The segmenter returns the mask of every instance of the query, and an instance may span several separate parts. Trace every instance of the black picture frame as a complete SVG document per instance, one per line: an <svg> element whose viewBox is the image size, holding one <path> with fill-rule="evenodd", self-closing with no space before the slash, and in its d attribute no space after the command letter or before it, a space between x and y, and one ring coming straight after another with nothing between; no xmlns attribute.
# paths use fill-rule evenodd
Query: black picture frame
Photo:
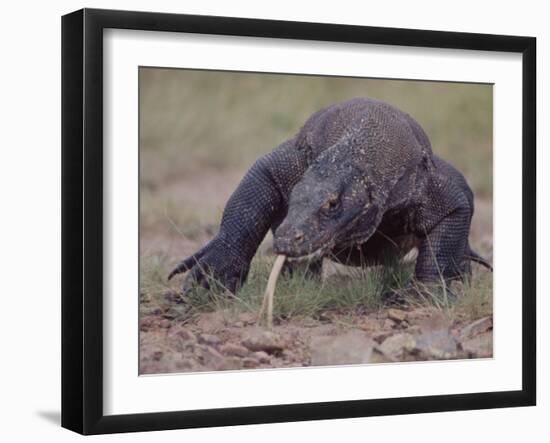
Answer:
<svg viewBox="0 0 550 443"><path fill-rule="evenodd" d="M207 16L83 9L64 16L62 20L62 426L83 434L94 434L340 418L525 406L536 405L536 86L536 38L526 37L431 31ZM493 392L299 404L290 404L123 415L103 415L103 298L103 145L103 30L109 28L325 41L522 53L523 75L522 122L523 220L522 298L522 390Z"/></svg>

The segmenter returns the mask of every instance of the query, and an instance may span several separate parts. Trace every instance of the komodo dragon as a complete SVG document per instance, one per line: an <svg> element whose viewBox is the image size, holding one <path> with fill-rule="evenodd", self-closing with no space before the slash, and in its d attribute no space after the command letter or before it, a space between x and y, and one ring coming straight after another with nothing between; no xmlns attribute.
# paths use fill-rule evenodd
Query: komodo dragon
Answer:
<svg viewBox="0 0 550 443"><path fill-rule="evenodd" d="M433 154L428 137L416 121L409 115L384 102L366 98L356 98L321 110L312 115L296 135L256 161L246 174L227 202L218 234L198 252L180 262L170 274L169 279L179 273L190 271L184 283L184 293L196 284L208 288L212 278L234 293L246 279L251 261L268 230L274 231L274 251L290 258L307 258L312 270L319 270L322 257L328 256L347 265L364 266L379 264L388 253L404 255L416 246L419 250L415 270L415 279L424 282L454 279L470 272L470 261L478 262L490 268L489 264L470 248L468 239L473 211L473 194L461 173Z"/></svg>

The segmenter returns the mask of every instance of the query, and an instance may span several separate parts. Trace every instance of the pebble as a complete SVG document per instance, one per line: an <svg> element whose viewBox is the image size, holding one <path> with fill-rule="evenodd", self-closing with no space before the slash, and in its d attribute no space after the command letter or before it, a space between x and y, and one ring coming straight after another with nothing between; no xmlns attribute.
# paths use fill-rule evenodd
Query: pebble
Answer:
<svg viewBox="0 0 550 443"><path fill-rule="evenodd" d="M222 340L217 336L212 334L201 334L199 337L199 342L204 343L208 345L215 346L220 344Z"/></svg>
<svg viewBox="0 0 550 443"><path fill-rule="evenodd" d="M197 355L199 362L205 366L210 367L214 369L218 369L222 365L224 361L224 357L215 349L209 346L205 345L199 345L195 347L195 354Z"/></svg>
<svg viewBox="0 0 550 443"><path fill-rule="evenodd" d="M146 317L140 320L140 331L145 332L147 332L152 327L153 323L153 319L150 317Z"/></svg>
<svg viewBox="0 0 550 443"><path fill-rule="evenodd" d="M374 341L380 344L381 343L393 334L393 332L391 331L379 331L381 332L374 333L371 337Z"/></svg>
<svg viewBox="0 0 550 443"><path fill-rule="evenodd" d="M247 357L242 360L242 364L244 368L254 368L258 367L260 362L253 358Z"/></svg>
<svg viewBox="0 0 550 443"><path fill-rule="evenodd" d="M449 359L457 356L458 344L455 338L447 328L428 331L424 331L417 339L416 348L425 359Z"/></svg>
<svg viewBox="0 0 550 443"><path fill-rule="evenodd" d="M430 312L424 308L419 308L411 311L407 312L407 317L409 321L410 321L421 319L430 316Z"/></svg>
<svg viewBox="0 0 550 443"><path fill-rule="evenodd" d="M256 351L258 352L254 352L253 357L257 359L261 363L269 363L271 359L270 358L269 354L263 351Z"/></svg>
<svg viewBox="0 0 550 443"><path fill-rule="evenodd" d="M286 349L282 351L282 354L281 354L284 359L288 361L295 361L296 357L296 355L291 351Z"/></svg>
<svg viewBox="0 0 550 443"><path fill-rule="evenodd" d="M170 331L172 335L176 336L182 340L186 341L197 342L197 339L194 333L188 329L183 327Z"/></svg>
<svg viewBox="0 0 550 443"><path fill-rule="evenodd" d="M411 334L416 335L420 334L422 331L421 327L418 325L411 325L413 326L408 326L407 331L407 332Z"/></svg>
<svg viewBox="0 0 550 443"><path fill-rule="evenodd" d="M169 308L163 312L162 316L164 319L173 320L177 318L181 315L181 312L178 310L174 308Z"/></svg>
<svg viewBox="0 0 550 443"><path fill-rule="evenodd" d="M488 316L475 321L464 327L461 332L460 336L462 340L470 338L487 331L493 328L493 320L492 316Z"/></svg>
<svg viewBox="0 0 550 443"><path fill-rule="evenodd" d="M243 360L240 358L236 356L230 356L225 358L223 366L223 369L230 370L234 370L241 369L243 366Z"/></svg>
<svg viewBox="0 0 550 443"><path fill-rule="evenodd" d="M327 336L313 337L311 341L311 365L316 366L369 363L373 351L374 343L364 332L355 330L340 336L336 337Z"/></svg>
<svg viewBox="0 0 550 443"><path fill-rule="evenodd" d="M407 316L407 312L399 309L388 309L387 314L389 319L393 320L397 322L402 322L406 320Z"/></svg>
<svg viewBox="0 0 550 443"><path fill-rule="evenodd" d="M370 355L369 363L384 363L395 362L396 360L391 357L387 355L382 351L381 351L377 345L373 349L371 356Z"/></svg>
<svg viewBox="0 0 550 443"><path fill-rule="evenodd" d="M231 343L227 343L220 347L220 351L224 354L231 356L243 357L247 356L249 352L247 348L243 346Z"/></svg>
<svg viewBox="0 0 550 443"><path fill-rule="evenodd" d="M247 338L242 341L242 345L254 352L258 351L262 351L266 352L270 354L277 353L281 352L284 348L282 341L280 337L274 333L269 331L257 331L249 334Z"/></svg>
<svg viewBox="0 0 550 443"><path fill-rule="evenodd" d="M389 337L383 341L379 348L382 352L395 359L399 360L403 355L406 352L412 351L416 346L416 341L413 335L406 333L399 333Z"/></svg>
<svg viewBox="0 0 550 443"><path fill-rule="evenodd" d="M489 358L493 356L493 336L492 331L488 331L480 334L470 339L465 340L461 344L463 351L467 353L470 358Z"/></svg>

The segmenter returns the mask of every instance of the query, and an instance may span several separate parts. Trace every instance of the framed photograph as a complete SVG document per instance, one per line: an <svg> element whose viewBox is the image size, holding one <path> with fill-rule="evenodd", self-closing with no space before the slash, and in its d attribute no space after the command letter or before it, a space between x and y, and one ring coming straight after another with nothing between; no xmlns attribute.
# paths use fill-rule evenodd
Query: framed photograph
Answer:
<svg viewBox="0 0 550 443"><path fill-rule="evenodd" d="M535 273L536 248L535 113L535 38L202 16L83 9L62 17L62 270L62 426L83 434L93 434L535 405L536 400Z"/></svg>

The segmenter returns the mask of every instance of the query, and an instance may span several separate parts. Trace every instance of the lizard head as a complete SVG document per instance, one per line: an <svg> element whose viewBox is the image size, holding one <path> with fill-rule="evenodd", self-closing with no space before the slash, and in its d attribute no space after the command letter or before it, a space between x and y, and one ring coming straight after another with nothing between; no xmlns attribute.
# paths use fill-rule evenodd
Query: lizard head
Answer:
<svg viewBox="0 0 550 443"><path fill-rule="evenodd" d="M373 225L378 211L372 197L372 188L369 184L364 172L349 160L349 155L341 155L337 152L327 152L317 159L304 174L300 182L296 184L290 195L287 215L274 234L274 249L279 254L283 254L290 258L311 259L323 256L336 245L353 244L359 234L357 226Z"/></svg>

